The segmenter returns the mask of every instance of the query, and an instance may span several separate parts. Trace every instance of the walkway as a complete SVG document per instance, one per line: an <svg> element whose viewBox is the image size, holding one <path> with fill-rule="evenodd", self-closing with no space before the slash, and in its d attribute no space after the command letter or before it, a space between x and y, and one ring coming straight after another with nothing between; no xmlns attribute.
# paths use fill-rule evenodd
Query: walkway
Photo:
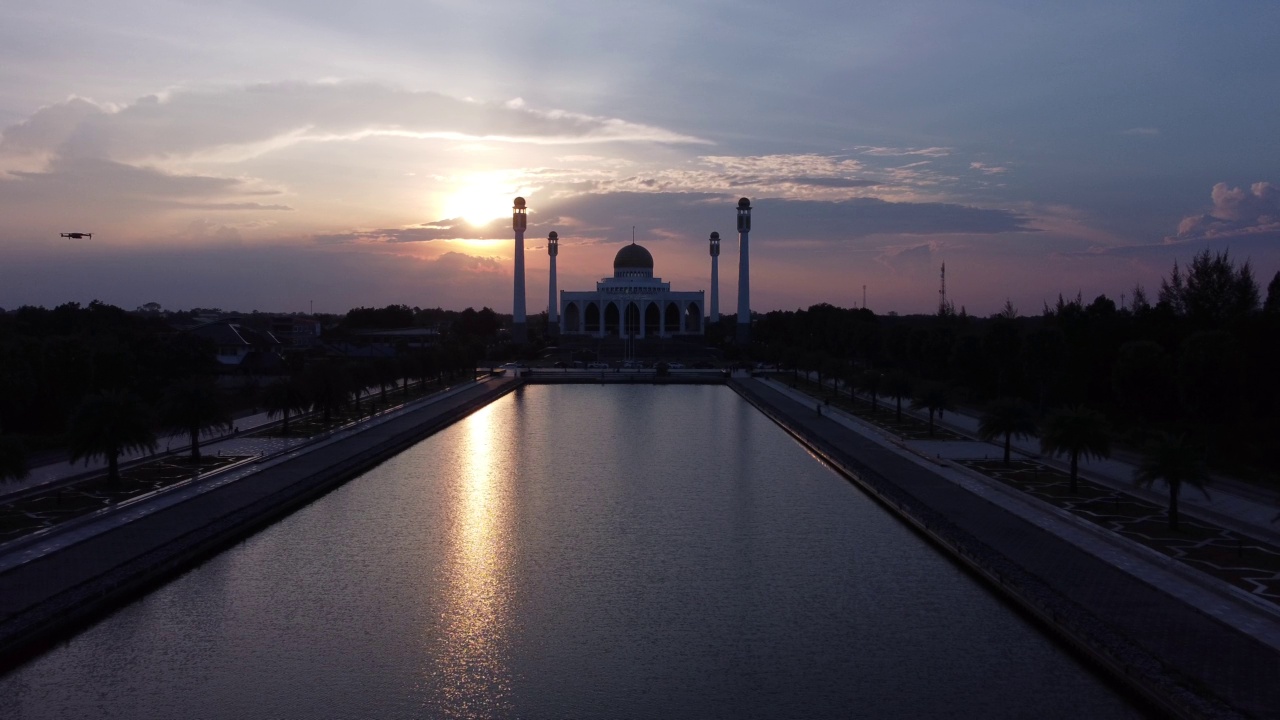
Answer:
<svg viewBox="0 0 1280 720"><path fill-rule="evenodd" d="M935 522L955 532L963 547L975 546L1030 573L1033 580L1048 584L1049 591L1103 624L1104 635L1119 637L1157 662L1168 662L1180 675L1207 686L1239 708L1266 717L1280 716L1280 608L1052 507L1016 489L947 460L944 450L971 457L977 453L995 454L995 446L977 442L904 441L875 426L825 405L819 417L814 398L777 381L757 379L746 383L819 442L827 444L838 463L888 486L890 494L905 493L907 506L918 503L935 516ZM963 422L951 426L963 432Z"/></svg>

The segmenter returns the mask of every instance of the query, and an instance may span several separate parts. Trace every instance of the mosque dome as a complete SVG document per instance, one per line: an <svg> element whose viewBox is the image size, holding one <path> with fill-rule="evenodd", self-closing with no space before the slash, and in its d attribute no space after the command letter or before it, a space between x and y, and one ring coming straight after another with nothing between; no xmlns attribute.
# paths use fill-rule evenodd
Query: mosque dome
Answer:
<svg viewBox="0 0 1280 720"><path fill-rule="evenodd" d="M651 271L654 266L653 258L650 252L642 246L632 243L619 250L615 257L613 264L615 271L622 268L643 268Z"/></svg>

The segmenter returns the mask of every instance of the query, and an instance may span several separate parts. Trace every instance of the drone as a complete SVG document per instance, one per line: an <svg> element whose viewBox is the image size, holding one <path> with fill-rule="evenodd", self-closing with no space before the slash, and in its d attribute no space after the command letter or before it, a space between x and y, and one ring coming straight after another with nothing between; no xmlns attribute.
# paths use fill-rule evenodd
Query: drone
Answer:
<svg viewBox="0 0 1280 720"><path fill-rule="evenodd" d="M63 238L78 239L86 239L84 238L92 239L93 233L75 232L71 232L69 233L62 233L59 235Z"/></svg>

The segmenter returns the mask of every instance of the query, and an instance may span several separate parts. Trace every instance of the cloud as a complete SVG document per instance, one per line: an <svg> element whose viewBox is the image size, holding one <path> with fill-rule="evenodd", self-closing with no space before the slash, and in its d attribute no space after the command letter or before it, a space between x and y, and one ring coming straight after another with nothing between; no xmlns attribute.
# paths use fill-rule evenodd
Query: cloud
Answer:
<svg viewBox="0 0 1280 720"><path fill-rule="evenodd" d="M1256 182L1248 190L1221 183L1214 185L1211 194L1213 209L1207 213L1184 218L1179 225L1177 239L1221 238L1268 233L1280 233L1280 189L1268 182Z"/></svg>
<svg viewBox="0 0 1280 720"><path fill-rule="evenodd" d="M885 248L875 259L896 274L914 277L934 271L934 247L929 242L910 246Z"/></svg>
<svg viewBox="0 0 1280 720"><path fill-rule="evenodd" d="M753 199L753 229L771 241L824 243L841 242L873 235L927 235L1015 233L1038 232L1030 217L1010 210L971 207L959 204L890 202L874 198L850 198L834 202L781 198ZM736 194L714 193L615 192L581 194L549 201L545 204L531 203L527 240L532 241L555 229L567 244L583 241L628 242L632 225L640 238L678 238L703 240L713 230L734 234ZM454 239L510 239L513 233L506 218L475 228L458 219L442 220L404 228L361 231L316 236L315 241L326 244L361 242L417 242Z"/></svg>
<svg viewBox="0 0 1280 720"><path fill-rule="evenodd" d="M1008 167L990 165L979 162L971 162L969 165L970 168L978 171L984 174L989 175L1001 174L1007 172Z"/></svg>
<svg viewBox="0 0 1280 720"><path fill-rule="evenodd" d="M912 156L943 157L951 155L951 149L943 147L911 148L880 147L874 146L858 146L853 149L865 155L883 157Z"/></svg>
<svg viewBox="0 0 1280 720"><path fill-rule="evenodd" d="M123 162L192 159L235 162L304 142L352 141L381 136L415 139L464 139L541 144L573 144L610 142L707 143L699 138L621 119L550 109L534 109L523 103L492 104L467 101L438 93L401 90L373 83L323 83L277 82L245 86L185 89L144 97L117 109L77 98L41 109L25 121L5 129L0 145L0 158L44 156L107 158Z"/></svg>

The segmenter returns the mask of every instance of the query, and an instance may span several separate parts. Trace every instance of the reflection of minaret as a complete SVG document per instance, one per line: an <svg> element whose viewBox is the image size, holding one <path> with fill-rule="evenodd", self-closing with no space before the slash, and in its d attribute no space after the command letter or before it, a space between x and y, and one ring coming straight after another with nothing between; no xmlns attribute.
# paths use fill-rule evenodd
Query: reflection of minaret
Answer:
<svg viewBox="0 0 1280 720"><path fill-rule="evenodd" d="M558 251L558 235L554 230L548 234L547 248L550 260L549 283L548 320L548 334L554 337L559 335L559 327L557 293L557 272L556 267Z"/></svg>
<svg viewBox="0 0 1280 720"><path fill-rule="evenodd" d="M749 297L749 258L748 239L751 223L751 206L748 198L743 197L738 201L737 218L737 224L740 241L740 256L736 337L738 343L744 345L749 342L751 317Z"/></svg>
<svg viewBox="0 0 1280 720"><path fill-rule="evenodd" d="M720 238L718 232L712 232L710 236L711 278L710 321L713 324L719 322L718 285L718 259L720 252Z"/></svg>
<svg viewBox="0 0 1280 720"><path fill-rule="evenodd" d="M524 197L516 197L513 206L513 228L515 237L514 258L514 287L513 310L512 341L518 344L524 344L527 340L524 253L524 233L527 227L526 206Z"/></svg>

